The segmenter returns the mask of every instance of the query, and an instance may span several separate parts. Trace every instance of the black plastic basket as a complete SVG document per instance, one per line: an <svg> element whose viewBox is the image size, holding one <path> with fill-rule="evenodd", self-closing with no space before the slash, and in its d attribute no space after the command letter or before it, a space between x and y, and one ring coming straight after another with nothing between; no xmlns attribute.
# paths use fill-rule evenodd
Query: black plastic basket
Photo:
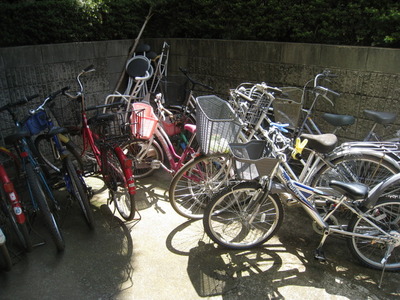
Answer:
<svg viewBox="0 0 400 300"><path fill-rule="evenodd" d="M268 176L272 174L275 170L279 162L279 159L272 156L271 153L271 149L266 141L254 140L247 143L233 143L229 144L232 153L235 159L235 165L237 174L239 179L246 180L252 180L258 177L263 176Z"/></svg>
<svg viewBox="0 0 400 300"><path fill-rule="evenodd" d="M29 131L31 135L35 135L48 128L47 120L47 116L45 111L40 111L30 116L27 120L24 125Z"/></svg>
<svg viewBox="0 0 400 300"><path fill-rule="evenodd" d="M165 100L166 104L171 105L177 105L182 104L186 101L187 93L187 87L188 79L184 76L170 76L166 77L163 77L160 82L160 88Z"/></svg>
<svg viewBox="0 0 400 300"><path fill-rule="evenodd" d="M207 96L201 96L196 98L197 105L196 116L196 121L197 125L196 134L201 149L204 154L227 153L229 152L229 143L235 142L240 131L241 127L241 122L239 121L229 103L214 95Z"/></svg>

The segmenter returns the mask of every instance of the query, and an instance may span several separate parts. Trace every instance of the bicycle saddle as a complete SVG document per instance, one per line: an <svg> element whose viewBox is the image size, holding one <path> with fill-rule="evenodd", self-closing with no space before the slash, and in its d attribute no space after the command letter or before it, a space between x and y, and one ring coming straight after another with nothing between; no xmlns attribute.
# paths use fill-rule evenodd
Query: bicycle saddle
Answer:
<svg viewBox="0 0 400 300"><path fill-rule="evenodd" d="M330 124L336 127L346 126L353 125L355 122L355 118L352 116L348 115L344 115L328 113L324 113L322 116L322 118Z"/></svg>
<svg viewBox="0 0 400 300"><path fill-rule="evenodd" d="M382 112L370 110L364 110L364 115L368 118L372 120L377 123L384 125L390 124L394 122L397 116L395 113L386 112Z"/></svg>
<svg viewBox="0 0 400 300"><path fill-rule="evenodd" d="M301 134L300 138L304 139L308 139L307 147L320 153L328 153L332 151L336 146L337 142L337 139L336 135L332 134L322 134L318 135L312 134Z"/></svg>
<svg viewBox="0 0 400 300"><path fill-rule="evenodd" d="M366 185L358 183L354 183L354 182L350 183L342 182L334 180L331 180L328 185L341 193L346 196L353 200L361 199L365 199L367 197L369 189Z"/></svg>

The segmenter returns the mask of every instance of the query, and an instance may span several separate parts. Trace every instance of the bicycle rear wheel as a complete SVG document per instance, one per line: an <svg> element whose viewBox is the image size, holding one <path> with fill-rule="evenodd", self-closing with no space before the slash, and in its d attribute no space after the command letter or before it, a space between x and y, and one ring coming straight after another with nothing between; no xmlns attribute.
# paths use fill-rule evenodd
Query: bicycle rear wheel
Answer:
<svg viewBox="0 0 400 300"><path fill-rule="evenodd" d="M90 206L90 202L84 186L85 184L83 178L78 174L76 169L70 158L66 157L64 160L66 171L68 175L70 181L72 196L77 200L82 211L86 221L88 225L91 229L94 229L94 219L91 207Z"/></svg>
<svg viewBox="0 0 400 300"><path fill-rule="evenodd" d="M135 215L135 203L134 194L130 193L127 181L123 170L124 166L120 161L115 151L111 147L106 149L102 149L102 153L103 173L106 184L110 192L110 199L115 205L121 217L127 221L129 221L133 219Z"/></svg>
<svg viewBox="0 0 400 300"><path fill-rule="evenodd" d="M368 238L368 237L373 236L385 238L384 234L369 223L355 215L350 221L348 227L348 231L366 236L365 238L360 236L348 238L348 245L351 252L362 264L368 267L382 270L383 268L382 260L387 253L388 247L390 247L390 242L384 242ZM383 231L393 236L394 238L394 243L399 240L400 232L400 199L390 199L390 195L386 195L371 209L363 214ZM400 271L400 248L393 243L394 248L387 260L385 270L392 271Z"/></svg>
<svg viewBox="0 0 400 300"><path fill-rule="evenodd" d="M268 195L265 198L265 192L259 183L255 182L244 182L227 187L219 193L215 195L205 210L203 221L204 228L209 237L218 244L225 247L233 249L249 249L260 245L264 243L272 237L282 224L284 213L283 207L277 195Z"/></svg>
<svg viewBox="0 0 400 300"><path fill-rule="evenodd" d="M129 142L121 147L124 153L128 158L132 159L134 168L134 175L135 179L148 177L152 175L155 169L151 167L151 162L155 160L159 161L163 161L163 156L161 147L154 139L149 146L150 140L134 140Z"/></svg>
<svg viewBox="0 0 400 300"><path fill-rule="evenodd" d="M172 206L177 213L185 217L195 219L202 219L206 205L208 204L212 195L227 185L230 175L231 166L232 162L229 155L212 155L210 156L200 156L193 159L187 163L175 174L169 188L169 200Z"/></svg>
<svg viewBox="0 0 400 300"><path fill-rule="evenodd" d="M48 202L47 197L42 185L41 179L38 178L39 175L37 174L30 163L26 163L26 172L28 185L30 192L37 204L44 219L44 221L49 231L58 251L62 252L65 248L65 242L64 240L54 213L51 210Z"/></svg>
<svg viewBox="0 0 400 300"><path fill-rule="evenodd" d="M358 182L367 185L371 188L385 179L399 172L399 168L397 165L393 165L379 157L371 155L363 154L358 155L354 154L349 154L338 158L332 161L332 166L324 165L316 174L311 182L311 186L329 186L329 182L333 179L345 182Z"/></svg>

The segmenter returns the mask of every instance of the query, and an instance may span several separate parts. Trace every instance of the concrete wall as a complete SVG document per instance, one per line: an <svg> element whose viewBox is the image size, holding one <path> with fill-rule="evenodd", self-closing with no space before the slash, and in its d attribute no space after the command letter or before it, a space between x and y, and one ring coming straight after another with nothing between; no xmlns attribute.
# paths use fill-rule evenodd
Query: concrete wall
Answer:
<svg viewBox="0 0 400 300"><path fill-rule="evenodd" d="M186 67L195 78L214 87L216 94L226 98L229 90L244 82L266 82L271 85L280 86L294 86L301 87L316 74L327 68L340 76L330 84L331 88L340 93L341 97L334 99L335 107L325 103L320 103L317 108L318 112L325 111L355 115L358 123L345 132L339 133L343 139L356 139L364 136L371 123L364 119L362 112L365 108L397 112L400 98L400 50L379 48L267 42L184 39L166 39L170 46L168 70L169 75L179 75L178 67ZM103 103L106 95L112 92L124 65L128 51L133 41L115 41L31 46L0 49L0 101L16 100L26 95L37 93L44 95L69 84L73 90L76 86L74 78L80 70L90 64L94 64L98 72L88 75L86 84L89 104ZM155 52L159 52L164 41L163 39L145 39Z"/></svg>

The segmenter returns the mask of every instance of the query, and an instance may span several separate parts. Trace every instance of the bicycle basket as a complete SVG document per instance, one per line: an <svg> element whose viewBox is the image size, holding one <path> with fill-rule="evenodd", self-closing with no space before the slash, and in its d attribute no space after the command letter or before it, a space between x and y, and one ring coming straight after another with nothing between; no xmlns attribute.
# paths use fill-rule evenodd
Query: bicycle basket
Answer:
<svg viewBox="0 0 400 300"><path fill-rule="evenodd" d="M45 111L39 111L33 115L32 114L26 122L25 121L25 126L28 131L29 131L31 135L35 135L46 129L47 129L47 116Z"/></svg>
<svg viewBox="0 0 400 300"><path fill-rule="evenodd" d="M56 100L51 102L48 107L49 107L52 114L56 120L59 126L64 127L80 127L81 121L81 114L80 116L81 109L81 105L79 99L72 99L65 97L60 97L60 99L57 98Z"/></svg>
<svg viewBox="0 0 400 300"><path fill-rule="evenodd" d="M291 128L295 128L299 125L299 121L302 107L301 100L302 94L302 90L298 88L294 87L286 87L282 88L283 95L278 97L274 100L272 105L273 107L274 118L275 122L278 122L283 124L288 123Z"/></svg>
<svg viewBox="0 0 400 300"><path fill-rule="evenodd" d="M243 180L252 180L260 176L264 176L271 175L274 171L278 164L279 160L271 155L271 149L268 145L267 141L254 140L244 144L238 143L233 143L229 144L232 153L235 159L235 165L238 177Z"/></svg>
<svg viewBox="0 0 400 300"><path fill-rule="evenodd" d="M132 104L132 113L130 118L132 135L136 138L146 139L150 139L153 135L157 127L158 122L158 118L154 113L153 109L151 105L144 103L138 102Z"/></svg>
<svg viewBox="0 0 400 300"><path fill-rule="evenodd" d="M196 98L197 105L196 114L196 121L197 125L196 134L201 149L204 154L225 153L229 153L229 143L235 142L241 128L241 124L230 105L225 101L214 95L210 95L208 96L200 96Z"/></svg>
<svg viewBox="0 0 400 300"><path fill-rule="evenodd" d="M183 104L186 99L186 95L187 89L186 91L188 81L186 77L177 75L179 76L173 76L163 77L160 82L160 87L166 104L171 105Z"/></svg>

